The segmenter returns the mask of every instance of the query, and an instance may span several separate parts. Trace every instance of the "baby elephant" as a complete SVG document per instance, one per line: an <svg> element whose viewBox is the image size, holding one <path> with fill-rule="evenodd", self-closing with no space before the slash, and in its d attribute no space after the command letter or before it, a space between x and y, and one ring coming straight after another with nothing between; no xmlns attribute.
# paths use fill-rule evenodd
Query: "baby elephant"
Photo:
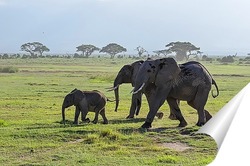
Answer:
<svg viewBox="0 0 250 166"><path fill-rule="evenodd" d="M67 108L73 105L75 106L75 113L74 124L78 124L78 118L81 111L81 117L82 121L86 121L88 122L90 121L88 117L86 120L86 116L88 112L88 111L95 112L95 117L93 121L92 122L96 124L98 121L98 117L99 113L100 113L104 121L103 123L108 125L108 121L105 115L105 109L106 101L108 100L105 96L105 95L98 91L81 91L77 89L74 89L74 90L65 96L62 106L62 117L64 125L65 123L65 108Z"/></svg>

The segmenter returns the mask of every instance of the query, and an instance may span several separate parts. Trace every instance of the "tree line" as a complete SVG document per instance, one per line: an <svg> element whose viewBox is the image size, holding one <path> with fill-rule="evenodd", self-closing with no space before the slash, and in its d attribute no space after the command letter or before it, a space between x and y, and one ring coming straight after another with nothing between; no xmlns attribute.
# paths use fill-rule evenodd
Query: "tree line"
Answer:
<svg viewBox="0 0 250 166"><path fill-rule="evenodd" d="M89 58L94 52L105 53L109 55L113 59L117 54L117 58L123 58L124 56L118 54L123 52L127 52L126 48L116 43L111 43L101 48L95 46L91 44L83 44L76 47L76 51L81 53L76 53L72 55L56 55L42 54L45 52L49 52L50 50L48 47L39 42L29 42L21 45L21 51L27 52L29 54L11 54L13 55L5 54L0 54L0 59L23 58L21 59L34 58L56 58L60 57L71 58ZM179 41L175 42L170 42L169 44L165 45L165 49L152 51L155 55L152 56L166 56L164 57L170 56L174 57L178 61L188 61L192 55L195 60L209 61L213 61L211 57L210 59L207 55L203 55L203 52L201 52L199 47L196 46L189 42L182 42ZM137 53L138 57L132 56L128 56L135 58L140 58L144 56L149 58L150 56L147 50L140 46L139 46L134 49ZM237 54L232 56L226 56L222 58L216 60L220 62L232 63ZM98 57L102 56L100 53Z"/></svg>
<svg viewBox="0 0 250 166"><path fill-rule="evenodd" d="M192 43L188 42L181 42L177 41L179 42L172 42L168 44L167 44L165 49L153 51L154 54L158 56L162 56L160 55L166 56L170 54L175 53L175 55L176 59L181 61L184 60L188 60L191 54L192 55L198 54L202 52L199 52L200 48L193 45ZM94 52L105 53L111 56L110 57L110 58L114 58L117 54L124 52L128 52L126 48L116 43L111 43L101 48L91 44L83 44L76 47L76 52L80 52L80 54L76 53L74 55L75 58L87 58L91 56ZM48 55L43 55L44 52L49 52L50 50L48 47L43 44L39 42L29 42L22 45L21 44L20 50L29 53L21 56L20 54L15 54L14 53L13 58L33 58L44 57L48 57ZM147 50L141 46L139 46L134 49L137 53L138 57L146 56L150 56ZM0 58L8 58L8 54L3 54ZM122 57L118 55L117 57Z"/></svg>

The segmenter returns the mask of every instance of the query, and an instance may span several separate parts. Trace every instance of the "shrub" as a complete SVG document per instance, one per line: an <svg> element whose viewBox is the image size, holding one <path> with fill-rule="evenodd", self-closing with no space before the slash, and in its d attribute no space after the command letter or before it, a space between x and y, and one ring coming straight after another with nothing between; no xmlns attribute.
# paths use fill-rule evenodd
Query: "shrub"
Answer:
<svg viewBox="0 0 250 166"><path fill-rule="evenodd" d="M234 61L233 56L226 56L222 58L221 61L222 62L233 63Z"/></svg>
<svg viewBox="0 0 250 166"><path fill-rule="evenodd" d="M203 55L201 60L204 61L211 61L209 62L213 61L213 59L208 57L209 56Z"/></svg>
<svg viewBox="0 0 250 166"><path fill-rule="evenodd" d="M159 157L158 162L163 163L169 163L174 164L178 162L176 161L178 161L176 157L169 155L165 156Z"/></svg>
<svg viewBox="0 0 250 166"><path fill-rule="evenodd" d="M101 131L100 136L100 137L104 138L108 138L110 140L118 140L121 136L121 134L117 132L113 132L112 130L106 129L108 130Z"/></svg>
<svg viewBox="0 0 250 166"><path fill-rule="evenodd" d="M0 127L3 126L7 126L7 123L3 120L0 119Z"/></svg>
<svg viewBox="0 0 250 166"><path fill-rule="evenodd" d="M7 67L0 67L0 72L3 73L14 73L18 72L18 68L16 67L9 66Z"/></svg>
<svg viewBox="0 0 250 166"><path fill-rule="evenodd" d="M96 134L88 134L86 139L85 142L85 143L90 144L92 144L96 142L99 142L99 136Z"/></svg>

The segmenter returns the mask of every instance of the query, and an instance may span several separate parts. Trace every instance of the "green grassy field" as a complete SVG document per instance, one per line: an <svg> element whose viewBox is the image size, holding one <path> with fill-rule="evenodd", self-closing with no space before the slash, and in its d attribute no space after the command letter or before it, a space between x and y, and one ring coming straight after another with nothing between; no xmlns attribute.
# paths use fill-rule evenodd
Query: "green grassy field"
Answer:
<svg viewBox="0 0 250 166"><path fill-rule="evenodd" d="M61 122L61 106L64 96L75 88L86 90L99 90L105 93L108 98L114 99L114 92L106 92L106 88L111 87L116 74L123 65L135 61L131 59L116 59L114 60L101 58L75 59L48 59L14 59L6 60L0 59L0 67L12 66L19 69L17 73L0 73L0 165L106 165L195 165L205 165L211 162L215 158L217 151L216 143L210 137L202 135L192 135L200 128L195 126L197 119L197 113L184 102L181 103L181 109L189 125L185 128L177 128L178 121L173 121L167 118L169 114L168 106L165 104L160 108L164 115L163 119L155 119L153 123L153 128L146 132L138 129L143 123L148 112L148 107L144 96L140 115L132 120L125 119L129 111L131 96L130 92L132 88L131 85L122 85L120 88L120 104L118 112L114 112L115 103L108 102L106 112L110 124L106 125L101 124L102 120L100 116L98 124L88 124L82 123L77 126L72 124L74 116L74 108L70 107L66 112L67 123L65 127ZM206 107L214 116L218 111L236 94L250 81L250 66L243 66L235 64L231 65L220 65L216 63L203 63L214 76L220 90L220 94L215 100L210 94ZM94 113L89 113L88 116L91 120L94 118Z"/></svg>

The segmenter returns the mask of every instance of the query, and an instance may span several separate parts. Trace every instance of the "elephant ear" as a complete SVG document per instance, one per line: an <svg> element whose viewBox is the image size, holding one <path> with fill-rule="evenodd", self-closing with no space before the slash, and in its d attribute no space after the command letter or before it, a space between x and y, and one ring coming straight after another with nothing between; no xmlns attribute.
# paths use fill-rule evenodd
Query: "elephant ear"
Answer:
<svg viewBox="0 0 250 166"><path fill-rule="evenodd" d="M144 61L140 60L141 61L137 61L132 64L131 65L132 68L131 69L132 76L131 77L131 81L133 88L135 86L135 82L137 74L138 73L140 68Z"/></svg>
<svg viewBox="0 0 250 166"><path fill-rule="evenodd" d="M158 71L156 75L155 82L156 86L162 86L172 80L180 73L180 69L176 61L172 58L165 58L157 60L159 62L155 63L158 65Z"/></svg>
<svg viewBox="0 0 250 166"><path fill-rule="evenodd" d="M70 93L75 93L73 92L77 91L77 88L73 89Z"/></svg>
<svg viewBox="0 0 250 166"><path fill-rule="evenodd" d="M79 90L77 90L73 92L73 100L74 106L77 106L82 99L86 97L85 96L83 92Z"/></svg>
<svg viewBox="0 0 250 166"><path fill-rule="evenodd" d="M131 65L125 65L123 66L124 70L124 74L127 76L130 76L132 72L133 68Z"/></svg>

